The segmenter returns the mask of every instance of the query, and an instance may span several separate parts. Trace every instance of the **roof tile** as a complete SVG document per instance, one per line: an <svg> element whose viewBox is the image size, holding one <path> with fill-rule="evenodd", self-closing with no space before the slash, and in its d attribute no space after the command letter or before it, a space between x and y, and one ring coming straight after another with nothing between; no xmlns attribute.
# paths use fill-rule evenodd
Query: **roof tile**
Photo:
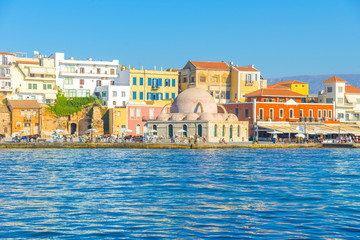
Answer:
<svg viewBox="0 0 360 240"><path fill-rule="evenodd" d="M323 83L338 82L348 82L335 76L334 76L328 79L323 81Z"/></svg>
<svg viewBox="0 0 360 240"><path fill-rule="evenodd" d="M8 104L11 109L39 109L40 107L39 102L38 104L37 100L8 100Z"/></svg>
<svg viewBox="0 0 360 240"><path fill-rule="evenodd" d="M227 63L223 62L215 62L197 61L190 61L196 68L211 69L228 70L229 70L229 65Z"/></svg>
<svg viewBox="0 0 360 240"><path fill-rule="evenodd" d="M252 92L245 95L245 97L266 96L285 97L305 97L305 95L286 89L278 88L263 88Z"/></svg>

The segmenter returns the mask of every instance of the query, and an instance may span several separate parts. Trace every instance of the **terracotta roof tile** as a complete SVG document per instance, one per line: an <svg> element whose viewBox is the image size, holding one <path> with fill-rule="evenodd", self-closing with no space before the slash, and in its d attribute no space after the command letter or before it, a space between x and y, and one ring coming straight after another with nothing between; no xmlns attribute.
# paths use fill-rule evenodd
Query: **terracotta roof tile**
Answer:
<svg viewBox="0 0 360 240"><path fill-rule="evenodd" d="M328 79L323 81L323 83L336 82L348 82L335 76L334 76Z"/></svg>
<svg viewBox="0 0 360 240"><path fill-rule="evenodd" d="M260 72L256 69L251 67L241 67L235 66L233 67L240 71L257 72Z"/></svg>
<svg viewBox="0 0 360 240"><path fill-rule="evenodd" d="M11 109L37 109L41 107L37 101L37 100L8 100L8 104Z"/></svg>
<svg viewBox="0 0 360 240"><path fill-rule="evenodd" d="M211 69L229 70L229 65L227 63L223 62L214 62L196 61L190 61L196 68Z"/></svg>
<svg viewBox="0 0 360 240"><path fill-rule="evenodd" d="M22 60L18 60L15 62L22 64L39 64L39 60L30 61Z"/></svg>
<svg viewBox="0 0 360 240"><path fill-rule="evenodd" d="M359 89L356 87L352 85L346 85L345 88L345 93L347 93L360 94L360 89Z"/></svg>
<svg viewBox="0 0 360 240"><path fill-rule="evenodd" d="M264 96L268 96L285 97L305 97L305 95L286 89L278 88L263 88L247 94L246 93L245 97Z"/></svg>
<svg viewBox="0 0 360 240"><path fill-rule="evenodd" d="M8 52L0 52L0 54L11 55L13 55L14 57L15 54Z"/></svg>

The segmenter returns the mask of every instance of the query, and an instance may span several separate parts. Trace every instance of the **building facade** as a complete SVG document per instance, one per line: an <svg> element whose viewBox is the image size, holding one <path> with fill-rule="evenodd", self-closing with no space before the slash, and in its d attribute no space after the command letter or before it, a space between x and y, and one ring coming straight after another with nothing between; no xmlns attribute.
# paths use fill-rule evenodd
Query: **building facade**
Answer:
<svg viewBox="0 0 360 240"><path fill-rule="evenodd" d="M12 78L13 86L15 90L14 95L8 98L15 100L36 100L40 103L52 103L55 101L57 92L56 79L56 72L55 63L54 59L43 57L45 56L38 55L37 57L33 58L16 57L15 65Z"/></svg>
<svg viewBox="0 0 360 240"><path fill-rule="evenodd" d="M148 105L162 106L171 103L175 99L178 94L178 72L174 71L141 70L133 69L123 69L120 73L120 78L122 82L130 82L130 103L144 103Z"/></svg>
<svg viewBox="0 0 360 240"><path fill-rule="evenodd" d="M41 134L41 108L37 100L8 100L8 106L11 113L11 120L12 124L11 131L13 133L17 132L19 133L23 133L23 135L30 135Z"/></svg>
<svg viewBox="0 0 360 240"><path fill-rule="evenodd" d="M109 109L109 133L112 134L119 134L126 133L127 127L127 108L125 107L117 107L115 108Z"/></svg>
<svg viewBox="0 0 360 240"><path fill-rule="evenodd" d="M14 63L15 56L13 53L5 52L0 52L0 101L1 101L8 96L13 94L14 90L13 86L12 85L12 79Z"/></svg>
<svg viewBox="0 0 360 240"><path fill-rule="evenodd" d="M293 81L284 81L276 83L272 85L268 86L268 88L282 88L290 90L306 96L310 95L309 94L309 84L307 83L302 82L295 80L291 80Z"/></svg>

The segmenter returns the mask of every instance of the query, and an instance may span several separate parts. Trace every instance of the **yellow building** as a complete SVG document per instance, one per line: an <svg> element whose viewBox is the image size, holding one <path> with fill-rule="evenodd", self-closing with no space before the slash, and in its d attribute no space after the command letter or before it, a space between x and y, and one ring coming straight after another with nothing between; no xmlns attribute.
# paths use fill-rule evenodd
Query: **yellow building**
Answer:
<svg viewBox="0 0 360 240"><path fill-rule="evenodd" d="M309 92L309 84L307 83L302 82L295 80L291 80L293 81L284 81L276 83L268 87L271 88L283 88L291 90L300 94L302 94L308 96Z"/></svg>
<svg viewBox="0 0 360 240"><path fill-rule="evenodd" d="M109 109L109 130L110 134L120 134L126 130L127 128L127 112L126 107L114 107L116 108Z"/></svg>
<svg viewBox="0 0 360 240"><path fill-rule="evenodd" d="M208 91L213 97L217 103L225 103L229 102L230 98L231 85L230 78L230 68L228 64L224 62L216 62L194 61L189 61L180 72L180 90L183 91L189 88L194 87L202 89Z"/></svg>
<svg viewBox="0 0 360 240"><path fill-rule="evenodd" d="M178 72L169 70L170 71L143 70L138 70L133 68L129 70L122 70L120 73L120 77L121 81L130 81L130 102L135 103L144 103L148 105L158 105L163 106L170 103L177 97L178 93Z"/></svg>
<svg viewBox="0 0 360 240"><path fill-rule="evenodd" d="M55 101L57 92L56 79L56 75L55 60L41 56L35 58L30 58L16 57L15 66L13 72L12 80L15 91L15 95L10 97L10 99L23 100L36 100L41 103L51 103Z"/></svg>
<svg viewBox="0 0 360 240"><path fill-rule="evenodd" d="M266 80L262 78L259 71L252 66L239 67L237 66L231 66L231 96L230 98L231 102L245 102L245 98L244 95L257 90L261 88L266 88Z"/></svg>

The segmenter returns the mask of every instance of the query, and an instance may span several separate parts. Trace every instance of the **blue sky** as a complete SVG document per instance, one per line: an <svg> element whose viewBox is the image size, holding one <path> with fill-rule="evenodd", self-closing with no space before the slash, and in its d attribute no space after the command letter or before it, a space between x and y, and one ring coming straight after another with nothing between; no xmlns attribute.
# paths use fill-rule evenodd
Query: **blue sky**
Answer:
<svg viewBox="0 0 360 240"><path fill-rule="evenodd" d="M176 1L135 1L70 1L66 0L42 1L33 0L29 1L0 0L0 51L27 52L31 56L32 51L36 50L43 54L48 55L54 52L65 52L65 56L80 59L91 57L96 60L106 60L119 59L121 64L153 69L155 65L159 68L182 68L188 60L233 62L239 65L255 64L265 78L313 74L360 73L360 0L307 0L279 1L273 0L255 1L215 1L211 0L203 1L188 0Z"/></svg>

